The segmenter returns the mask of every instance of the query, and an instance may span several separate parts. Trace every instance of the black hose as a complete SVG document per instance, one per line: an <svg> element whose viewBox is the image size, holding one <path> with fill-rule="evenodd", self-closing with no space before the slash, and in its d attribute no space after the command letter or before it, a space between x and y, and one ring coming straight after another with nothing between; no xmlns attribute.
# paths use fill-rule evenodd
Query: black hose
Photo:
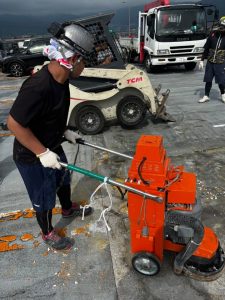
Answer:
<svg viewBox="0 0 225 300"><path fill-rule="evenodd" d="M150 182L145 180L142 175L141 172L142 174L142 168L144 164L147 159L148 158L144 157L143 158L138 167L138 174L143 184L148 185L149 185Z"/></svg>
<svg viewBox="0 0 225 300"><path fill-rule="evenodd" d="M180 214L177 212L168 212L166 218L166 224L169 225L175 226L176 225L183 225L193 229L194 231L194 235L189 241L182 251L178 253L175 259L174 264L174 272L177 274L181 274L183 270L185 262L192 256L195 251L199 246L204 236L204 227L200 220L190 216Z"/></svg>

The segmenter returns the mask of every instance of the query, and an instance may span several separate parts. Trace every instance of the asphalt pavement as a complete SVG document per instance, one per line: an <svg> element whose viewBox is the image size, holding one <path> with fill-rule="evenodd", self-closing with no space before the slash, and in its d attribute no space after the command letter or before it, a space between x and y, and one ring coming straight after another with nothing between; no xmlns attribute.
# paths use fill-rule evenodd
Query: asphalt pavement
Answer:
<svg viewBox="0 0 225 300"><path fill-rule="evenodd" d="M0 221L1 225L0 242L0 263L1 267L0 286L0 299L60 299L103 300L107 299L134 300L168 299L179 300L220 300L225 299L225 273L214 282L202 282L174 274L172 268L173 256L166 252L160 273L152 277L147 277L134 272L131 263L129 224L126 199L122 201L117 189L110 187L113 201L113 208L106 216L111 230L107 232L103 220L99 220L102 210L110 205L109 197L104 187L95 194L94 201L94 213L83 220L79 217L68 221L61 219L59 207L54 212L53 220L61 235L73 236L75 243L73 249L67 252L53 251L42 242L37 224L23 183L12 159L12 150L13 138L8 131L0 130ZM215 231L220 240L221 245L225 250L225 211L224 207L225 183L224 173L225 155L225 104L221 102L218 88L214 83L211 94L211 101L200 105L197 100L204 94L203 73L196 70L187 72L181 67L165 70L149 76L154 87L162 83L162 90L171 89L166 109L177 121L173 123L153 123L148 115L141 127L134 130L126 130L117 125L106 128L102 133L95 136L84 136L88 142L130 155L134 154L137 141L141 135L162 135L167 153L174 165L184 165L187 171L197 173L197 195L201 200L203 208L202 215L202 222ZM130 162L126 159L81 145L79 147L64 143L64 147L70 163L74 162L75 156L78 150L77 166L88 169L106 176L119 180L126 178ZM0 123L4 123L10 108L24 79L11 78L0 73ZM72 198L82 204L88 203L92 194L101 183L73 172L72 177Z"/></svg>

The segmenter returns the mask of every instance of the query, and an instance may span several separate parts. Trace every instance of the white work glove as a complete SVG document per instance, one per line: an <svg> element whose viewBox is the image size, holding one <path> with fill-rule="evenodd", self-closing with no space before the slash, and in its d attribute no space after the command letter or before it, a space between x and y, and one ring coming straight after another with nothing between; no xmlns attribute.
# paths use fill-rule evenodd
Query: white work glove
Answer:
<svg viewBox="0 0 225 300"><path fill-rule="evenodd" d="M204 68L204 62L202 61L200 61L198 65L199 72L200 70L201 72Z"/></svg>
<svg viewBox="0 0 225 300"><path fill-rule="evenodd" d="M56 153L53 152L48 149L46 151L36 156L40 159L41 164L45 167L56 169L61 169L61 166L58 161L59 157Z"/></svg>
<svg viewBox="0 0 225 300"><path fill-rule="evenodd" d="M83 138L77 133L71 130L67 129L64 133L64 137L67 138L65 139L73 143L74 144L76 144L76 140L81 139Z"/></svg>

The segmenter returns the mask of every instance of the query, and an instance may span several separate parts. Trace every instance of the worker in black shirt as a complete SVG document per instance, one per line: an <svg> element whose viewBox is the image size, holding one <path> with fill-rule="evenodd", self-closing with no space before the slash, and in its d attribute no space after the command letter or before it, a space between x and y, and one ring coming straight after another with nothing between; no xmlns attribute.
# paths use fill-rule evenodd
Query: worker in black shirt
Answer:
<svg viewBox="0 0 225 300"><path fill-rule="evenodd" d="M81 26L77 24L71 24L63 27L58 26L54 23L55 36L52 44L45 50L51 61L39 71L24 82L12 107L7 122L8 127L15 135L13 154L14 160L23 179L31 201L36 214L37 221L42 231L42 237L45 243L58 250L71 248L73 240L67 237L60 237L54 229L52 225L52 210L55 206L56 198L56 192L62 207L62 217L70 217L76 215L82 215L82 210L78 204L71 202L71 193L69 172L62 169L58 160L67 162L65 154L61 145L63 135L71 142L76 143L76 139L81 138L77 133L70 130L66 130L66 125L70 101L69 82L69 77L75 78L79 76L83 70L86 62L90 64L94 51L94 38L91 33ZM85 215L90 214L92 211L91 207L85 210Z"/></svg>
<svg viewBox="0 0 225 300"><path fill-rule="evenodd" d="M219 22L219 26L216 26L208 38L204 47L204 51L202 59L199 65L199 70L203 70L204 66L203 63L205 58L207 61L204 78L205 86L205 95L197 102L202 103L206 102L210 100L209 95L211 90L213 78L215 77L215 81L218 85L221 93L221 99L225 104L225 69L224 71L225 65L225 17L222 17Z"/></svg>

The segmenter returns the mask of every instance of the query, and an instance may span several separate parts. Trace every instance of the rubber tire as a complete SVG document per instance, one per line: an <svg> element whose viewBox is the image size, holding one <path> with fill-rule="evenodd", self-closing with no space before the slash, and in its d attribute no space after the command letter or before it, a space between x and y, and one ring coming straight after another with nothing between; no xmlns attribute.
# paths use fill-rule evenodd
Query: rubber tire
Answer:
<svg viewBox="0 0 225 300"><path fill-rule="evenodd" d="M151 63L151 58L149 54L146 54L144 60L144 65L147 72L148 73L154 72L153 71L154 69Z"/></svg>
<svg viewBox="0 0 225 300"><path fill-rule="evenodd" d="M153 276L159 273L159 272L161 268L161 263L157 257L153 254L148 252L139 252L135 254L132 259L132 265L135 270L136 271L141 274L147 276ZM153 273L142 272L137 266L136 263L138 259L142 259L141 258L148 260L155 265L156 268L155 271L153 269Z"/></svg>
<svg viewBox="0 0 225 300"><path fill-rule="evenodd" d="M23 76L25 72L24 68L22 64L18 62L12 62L14 63L10 63L9 68L8 67L10 74L14 77L21 77Z"/></svg>
<svg viewBox="0 0 225 300"><path fill-rule="evenodd" d="M94 106L92 106L88 105L90 106L85 106L80 108L76 113L75 118L75 122L76 126L82 134L93 135L100 133L103 129L105 125L105 119L100 109ZM83 123L85 117L87 118L89 113L90 116L90 113L93 117L98 118L99 124L97 127L93 128L93 127L89 129L87 125L87 123L83 125L82 123Z"/></svg>
<svg viewBox="0 0 225 300"><path fill-rule="evenodd" d="M197 64L198 63L192 62L191 63L187 63L184 65L186 70L189 71L190 71L194 70Z"/></svg>
<svg viewBox="0 0 225 300"><path fill-rule="evenodd" d="M146 113L147 109L146 105L141 99L136 96L127 96L121 100L120 101L117 106L116 111L117 118L120 125L125 128L132 128L138 125L144 120ZM130 104L128 103L133 104L140 110L140 114L138 119L134 121L126 121L128 120L124 119L123 112L127 105L129 105Z"/></svg>

